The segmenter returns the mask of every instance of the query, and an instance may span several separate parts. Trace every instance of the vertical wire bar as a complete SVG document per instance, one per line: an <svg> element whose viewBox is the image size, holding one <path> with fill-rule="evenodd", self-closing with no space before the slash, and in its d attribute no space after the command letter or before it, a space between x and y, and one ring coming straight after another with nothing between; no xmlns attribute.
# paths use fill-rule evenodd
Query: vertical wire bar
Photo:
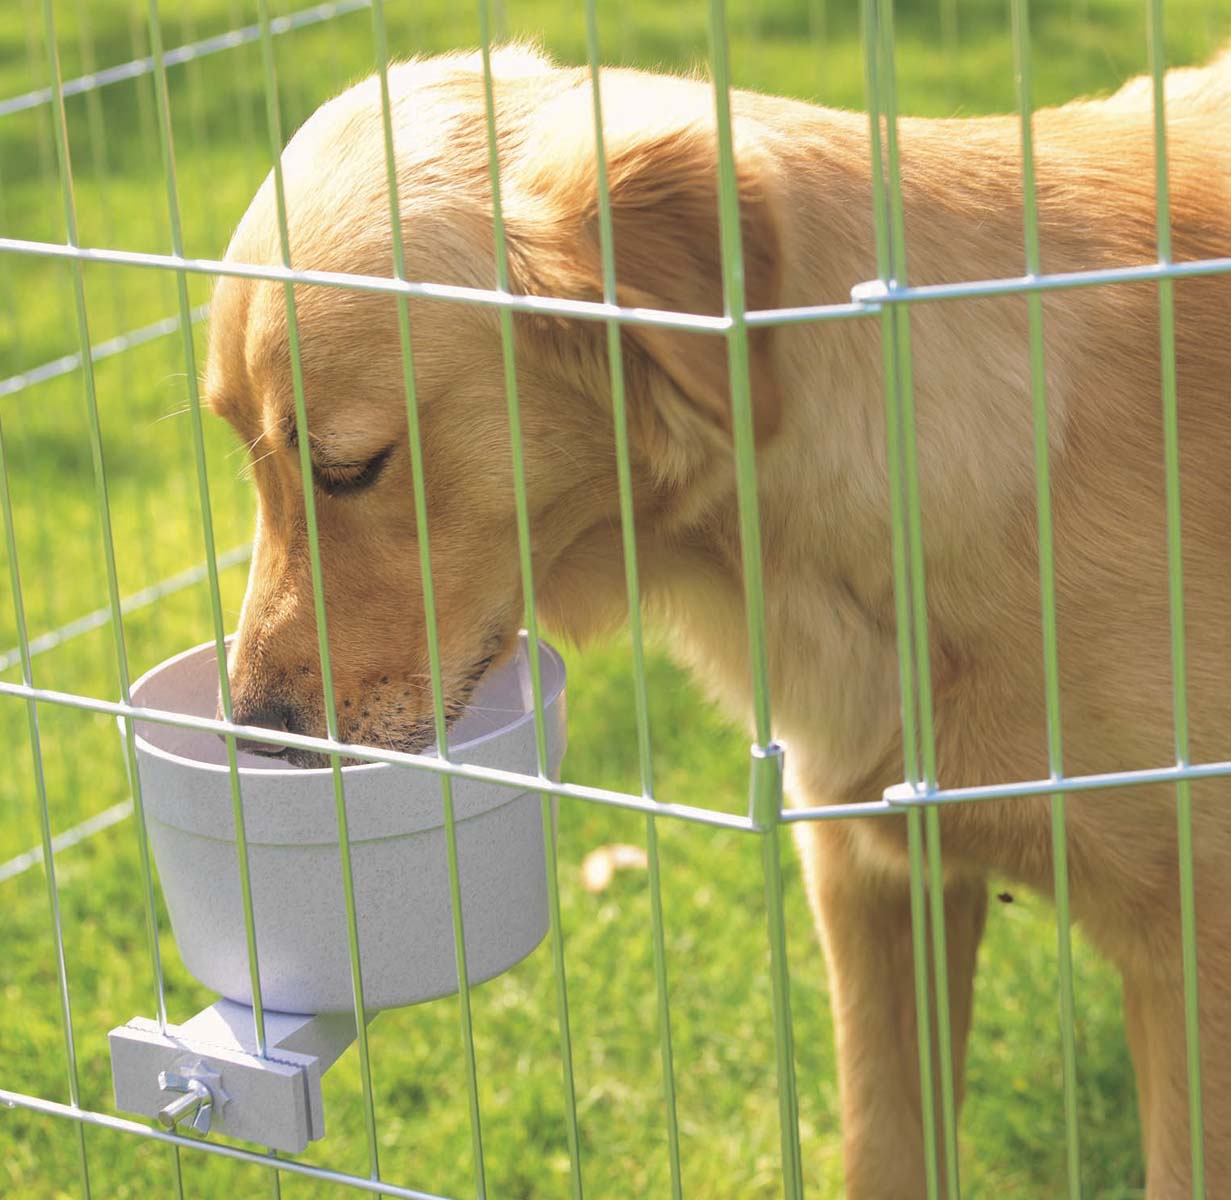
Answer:
<svg viewBox="0 0 1231 1200"><path fill-rule="evenodd" d="M184 63L185 79L187 87L188 111L192 131L194 148L204 152L210 147L204 97L203 93L202 62L195 56ZM202 195L206 218L211 235L218 225L218 204L215 189L207 186L199 189L196 194ZM182 9L180 20L181 32L184 44L190 44L196 40L196 29L190 6L184 5Z"/></svg>
<svg viewBox="0 0 1231 1200"><path fill-rule="evenodd" d="M166 1034L166 1005L162 1000L161 956L158 947L158 928L151 926L154 911L154 884L145 829L145 809L137 767L137 748L134 741L133 722L127 719L124 723L124 751L129 785L133 792L134 820L145 882L146 929L154 947L155 975L159 993L159 1029ZM155 138L153 116L143 80L136 80L138 116L143 145L149 145ZM144 57L144 47L140 38L142 27L138 6L133 6L129 13L129 31L133 60ZM123 647L123 616L118 600L118 591L111 590L110 604L113 629L118 631L119 644ZM178 1145L170 1149L175 1167L175 1200L183 1200L183 1166ZM94 396L94 363L86 361L87 331L82 331L81 370L85 373L90 395ZM97 455L94 478L106 484L106 474L96 465L102 454L101 431L97 436ZM149 560L149 549L143 538L142 552L146 573L151 577L155 575ZM122 698L128 700L127 661L121 669ZM107 664L106 646L99 645L98 652L104 671ZM106 510L106 532L110 538L110 510ZM160 619L156 607L150 617L156 623ZM148 514L148 498L143 491L142 502ZM83 297L80 314L85 314ZM65 151L69 147L65 136ZM63 109L63 95L59 104Z"/></svg>
<svg viewBox="0 0 1231 1200"><path fill-rule="evenodd" d="M828 0L810 0L809 6L810 38L816 42L818 76L823 95L828 86L825 69L828 46L828 27L829 23Z"/></svg>
<svg viewBox="0 0 1231 1200"><path fill-rule="evenodd" d="M71 265L75 310L99 516L102 528L109 606L121 699L126 705L131 703L129 670L123 629L121 603L94 373L85 294L83 264L77 259ZM167 1023L165 993L159 944L152 869L141 786L136 758L134 721L131 717L123 718L127 768L133 797L136 834L144 886L143 896L148 946L154 980L159 1030L165 1034ZM67 241L72 248L79 245L69 142L54 17L54 0L43 0L43 18L51 88L56 153ZM183 1195L182 1164L178 1147L172 1147L174 1181L178 1197Z"/></svg>
<svg viewBox="0 0 1231 1200"><path fill-rule="evenodd" d="M767 748L753 747L753 761L750 776L750 789L753 799L753 818L760 830L761 850L771 971L771 1002L774 1025L779 1107L779 1122L784 1196L789 1200L803 1200L803 1182L792 1014L790 998L780 837L781 824L783 755L781 746L774 744Z"/></svg>
<svg viewBox="0 0 1231 1200"><path fill-rule="evenodd" d="M201 514L209 599L215 639L220 698L225 721L234 719L227 667L226 638L217 565L216 541L214 533L191 310L186 273L176 272L179 318L189 397L191 432ZM255 1039L260 1057L267 1058L268 1052L245 819L234 735L229 733L225 736L250 979ZM172 253L183 258L184 250L172 123L158 0L149 0L148 18L161 149L166 189ZM274 1196L280 1195L280 1176L276 1170L270 1176Z"/></svg>
<svg viewBox="0 0 1231 1200"><path fill-rule="evenodd" d="M647 813L646 824L647 864L649 877L654 970L658 1012L658 1024L670 1171L672 1200L682 1200L683 1192L677 1102L674 1073L674 1061L669 988L668 984L657 816Z"/></svg>
<svg viewBox="0 0 1231 1200"><path fill-rule="evenodd" d="M82 263L77 259L72 265L76 318L81 349L83 378L100 521L102 525L107 582L115 655L123 703L130 703L128 662L123 632L114 539L112 530L99 416L90 345ZM54 23L53 0L42 0L52 85L53 113L65 224L69 246L79 246L70 154ZM149 853L140 785L136 770L133 724L131 718L124 718L125 732L145 887L147 933L154 977L160 1030L166 1030L166 1010Z"/></svg>
<svg viewBox="0 0 1231 1200"><path fill-rule="evenodd" d="M634 673L634 694L642 796L653 799L652 755L640 604L640 592L620 324L613 320L606 323L608 363L610 373L619 499L631 650ZM682 1200L682 1181L661 887L661 874L657 822L653 814L646 814L647 862L649 877L654 970L658 1003L658 1020L672 1194L673 1200ZM595 0L585 0L587 53L593 102L600 246L604 303L617 304L613 221L604 131L599 58L599 34Z"/></svg>
<svg viewBox="0 0 1231 1200"><path fill-rule="evenodd" d="M891 515L891 538L902 721L904 770L908 781L917 786L920 772L911 622L911 580L907 541L906 495L903 480L897 344L897 316L888 309L881 315L881 326L886 422L886 445ZM910 881L909 893L913 944L913 961L922 1134L927 1200L939 1197L939 1170L926 939L927 920L924 891L923 814L913 808L906 814ZM882 63L881 16L877 0L865 0L861 3L868 99L873 212L878 275L887 283L894 279L893 260L896 256L891 235L882 138L882 71L893 67Z"/></svg>
<svg viewBox="0 0 1231 1200"><path fill-rule="evenodd" d="M494 36L497 41L505 41L508 36L508 20L507 9L505 0L491 0L491 18Z"/></svg>
<svg viewBox="0 0 1231 1200"><path fill-rule="evenodd" d="M142 145L151 145L157 142L158 137L155 110L154 83L151 75L145 74L132 81L135 90ZM133 0L130 12L130 38L133 60L147 57L148 50L146 24L140 0ZM149 230L152 235L152 245L165 244L166 233L152 210L150 216ZM159 271L161 277L158 286L163 289L163 301L170 305L173 283L167 273Z"/></svg>
<svg viewBox="0 0 1231 1200"><path fill-rule="evenodd" d="M960 1200L960 1189L955 1092L952 1051L942 850L938 808L930 806L925 813L923 846L927 860L920 860L919 828L908 833L912 881L912 931L915 937L916 966L925 980L927 950L922 940L925 924L931 931L932 980L935 1004L936 1053L938 1058L941 1105L941 1132L943 1139L945 1169L944 1184L949 1200ZM922 909L922 889L915 878L927 881L927 913ZM898 313L899 325L907 315Z"/></svg>
<svg viewBox="0 0 1231 1200"><path fill-rule="evenodd" d="M205 152L209 144L202 89L202 63L199 57L193 56L184 64L192 147L200 152ZM218 223L217 199L215 189L209 186L193 188L190 183L188 190L190 196L199 197L211 233ZM196 40L196 29L188 6L181 5L180 28L181 44L190 44ZM189 473L196 473L194 445L189 440ZM208 592L204 599L203 612L204 619L212 619L211 602ZM167 133L170 146L174 146L174 123L168 116ZM270 1175L276 1187L280 1189L280 1181L277 1171ZM175 219L181 224L180 241L184 245L182 214ZM164 86L167 96L167 108L170 113L169 80ZM177 304L179 300L180 287L177 279ZM258 1035L258 1046L263 1044ZM172 148L172 161L174 166L174 152ZM177 181L179 168L175 168ZM151 43L151 55L155 49Z"/></svg>
<svg viewBox="0 0 1231 1200"><path fill-rule="evenodd" d="M0 292L3 296L4 309L11 336L12 357L11 364L12 371L5 370L6 374L15 373L25 367L22 329L15 299L16 291L15 279L16 275L14 256L0 254ZM0 163L0 229L7 235L11 229L14 235L17 231L11 226L6 195L6 185L2 167Z"/></svg>
<svg viewBox="0 0 1231 1200"><path fill-rule="evenodd" d="M44 505L35 505L32 517L37 543L35 572L42 585L42 614L47 624L53 626L59 624L57 597L59 590L54 584L49 516ZM15 373L26 365L24 339L16 296L18 272L14 268L14 256L0 255L0 288L12 336L12 368ZM19 456L24 453L32 461L36 461L34 433L28 421L19 436ZM0 163L0 230L10 229L2 167ZM76 756L69 756L66 763L67 784L76 794L78 777Z"/></svg>
<svg viewBox="0 0 1231 1200"><path fill-rule="evenodd" d="M99 89L93 88L84 93L88 125L92 168L98 183L101 202L103 245L116 245L110 198L110 170L106 131ZM82 73L89 76L95 72L97 60L93 35L89 19L87 0L78 0L77 10ZM118 329L125 330L129 327L126 319L122 280L127 277L120 271L109 273L112 284L112 306Z"/></svg>
<svg viewBox="0 0 1231 1200"><path fill-rule="evenodd" d="M634 674L634 700L642 796L653 798L652 753L647 693L634 508L633 502L625 384L620 327L618 320L605 321L612 399L617 475L631 651ZM613 220L603 119L599 58L599 34L595 0L585 0L586 37L594 119L600 251L604 303L618 305Z"/></svg>
<svg viewBox="0 0 1231 1200"><path fill-rule="evenodd" d="M731 323L726 335L732 410L739 523L751 675L754 693L753 708L757 743L764 747L772 741L762 559L752 411L740 212L730 107L730 73L725 0L709 0L709 35L715 94L718 152L718 201L725 314Z"/></svg>
<svg viewBox="0 0 1231 1200"><path fill-rule="evenodd" d="M31 698L25 703L37 802L44 873L54 945L57 982L63 1029L66 1071L70 1103L74 1108L80 1108L80 1083L72 1020L72 1013L57 882L37 704ZM9 482L7 457L2 426L0 426L0 499L23 682L28 688L34 686L31 658L18 559L18 550ZM78 1122L77 1143L83 1198L91 1199L90 1172L83 1124Z"/></svg>
<svg viewBox="0 0 1231 1200"><path fill-rule="evenodd" d="M900 681L904 767L907 780L917 786L920 776L911 629L910 582L906 542L905 499L902 484L900 435L897 422L895 328L891 311L886 306L880 318L886 400L887 472L890 484L892 561L894 574L895 620ZM887 284L893 281L885 188L880 103L880 45L877 0L861 0L871 160L871 179L877 275Z"/></svg>
<svg viewBox="0 0 1231 1200"><path fill-rule="evenodd" d="M942 40L946 59L946 68L951 78L957 69L959 31L958 0L940 0L940 20Z"/></svg>
<svg viewBox="0 0 1231 1200"><path fill-rule="evenodd" d="M146 146L155 144L158 139L156 112L155 84L151 72L135 78L132 82L136 102L141 144ZM129 37L132 61L147 58L149 49L147 24L141 0L129 0ZM146 226L152 248L165 245L170 232L163 229L157 205L151 205ZM168 272L159 272L160 277L156 286L161 290L160 311L174 303L174 283ZM146 574L151 578L158 577L148 559L149 547L143 543L141 550ZM150 620L156 629L161 621L161 608L157 606L152 610ZM144 509L148 504L148 498L144 490L139 494ZM148 508L142 514L142 520L149 520Z"/></svg>
<svg viewBox="0 0 1231 1200"><path fill-rule="evenodd" d="M901 466L904 478L907 531L907 559L909 563L914 641L920 764L923 781L929 785L936 783L935 750L923 541L918 472L909 312L906 305L894 306L900 315L895 332L897 347L897 422L901 444ZM893 278L899 287L907 283L904 219L897 127L893 9L892 0L878 0L882 63L878 81L882 90L879 107L884 118L886 167L884 185L888 200L889 259Z"/></svg>
<svg viewBox="0 0 1231 1200"><path fill-rule="evenodd" d="M54 187L56 174L54 144L54 131L49 115L41 104L35 117L39 133L38 138L40 173L49 186ZM37 42L37 30L39 26L37 0L23 0L24 18L23 22L26 32L26 54L30 72L31 87L37 87L39 80L39 50Z"/></svg>
<svg viewBox="0 0 1231 1200"><path fill-rule="evenodd" d="M543 719L540 662L538 648L537 604L534 593L532 556L514 337L511 310L503 306L499 311L507 405L510 425L516 517L527 631L530 637L530 661L535 713L536 747L540 774L545 774L547 763L546 731ZM490 0L478 0L481 39L490 179L493 208L493 227L495 246L497 289L502 292L510 291L502 196L499 175L499 155L491 59Z"/></svg>
<svg viewBox="0 0 1231 1200"><path fill-rule="evenodd" d="M1056 597L1050 475L1043 302L1042 294L1033 291L1027 298L1028 308L1034 437L1037 521L1039 545L1040 597L1049 775L1054 779L1062 777L1063 768ZM1057 929L1057 950L1068 1195L1071 1200L1081 1200L1081 1182L1077 1096L1074 989L1073 985L1065 795L1058 791L1051 796L1052 853ZM1028 0L1011 0L1011 7L1021 133L1024 238L1027 276L1035 276L1042 270L1033 144L1032 60Z"/></svg>
<svg viewBox="0 0 1231 1200"><path fill-rule="evenodd" d="M247 52L239 53L238 48L227 57L234 63L234 84L237 101L235 108L241 145L247 147L255 144L255 132L253 115L250 100L246 90L250 76L245 67L243 59ZM228 9L230 23L233 28L240 28L245 22L245 7L240 0L231 0Z"/></svg>
<svg viewBox="0 0 1231 1200"><path fill-rule="evenodd" d="M104 245L116 245L107 134L100 89L90 88L84 95L89 136L91 164L99 192L101 215L100 230ZM89 0L78 0L77 11L82 73L88 75L95 73L97 60L94 40L89 18ZM123 332L129 329L127 296L123 281L128 277L124 271L114 270L107 273L115 328ZM139 548L140 559L147 579L156 579L158 574L153 557L153 540L142 538ZM150 494L143 488L137 497L142 509L140 518L146 527L153 527L154 515L150 507ZM156 607L151 613L152 623L157 626L160 613Z"/></svg>
<svg viewBox="0 0 1231 1200"><path fill-rule="evenodd" d="M112 202L111 174L106 125L100 89L90 88L84 96L88 124L91 164L99 191L101 214L100 230L104 245L116 245L114 214ZM89 0L78 0L77 9L82 74L94 74L97 62L93 33L89 18ZM108 272L114 328L124 332L130 328L128 299L124 282L128 274L120 270L113 270ZM147 580L158 579L153 539L142 538L139 547L140 560ZM151 492L142 488L137 496L140 509L139 519L145 528L152 528L155 523ZM150 613L151 626L158 628L162 611L156 606Z"/></svg>
<svg viewBox="0 0 1231 1200"><path fill-rule="evenodd" d="M413 486L413 492L428 651L431 694L438 756L448 762L448 731L436 604L429 536L426 487L408 298L402 294L396 298ZM452 776L445 772L440 777L445 828L459 995L459 1004L477 1197L483 1200L487 1191L468 966L465 955L465 941ZM383 0L374 0L372 8L373 34L379 73L395 278L407 278L388 72L389 52Z"/></svg>
<svg viewBox="0 0 1231 1200"><path fill-rule="evenodd" d="M52 584L54 574L47 515L41 506L36 506L34 522L38 538L35 569L43 586L40 591L42 614L48 625L59 624L59 589ZM54 133L49 106L40 106L32 116L37 128L39 175L50 191L54 192L57 187ZM23 24L26 32L25 47L31 87L37 86L41 79L38 34L41 24L38 14L37 0L23 0ZM14 298L18 289L16 283L9 300L14 332L15 371L26 367L20 320ZM21 441L33 444L33 434L28 424L20 436ZM10 278L20 280L24 267L13 268ZM76 761L71 759L70 784L76 773ZM104 648L100 654L105 668L106 653Z"/></svg>
<svg viewBox="0 0 1231 1200"><path fill-rule="evenodd" d="M935 1109L935 1074L932 1056L927 933L928 917L924 884L927 870L924 853L923 815L913 809L907 814L908 858L910 877L909 897L912 932L912 953L920 1066L920 1096L923 1115L923 1140L925 1183L928 1200L937 1200L940 1193L940 1154Z"/></svg>
<svg viewBox="0 0 1231 1200"><path fill-rule="evenodd" d="M41 592L43 614L48 624L59 624L59 588L53 585L55 572L47 515L42 506L36 506L34 523L38 539L36 567L43 586ZM54 193L58 187L54 128L50 105L40 107L33 116L37 127L39 173L49 192ZM24 24L26 31L26 52L32 86L36 86L41 80L38 34L41 24L37 0L23 0ZM70 758L69 785L76 781L77 765L75 756ZM100 661L105 672L108 661L105 645L100 647ZM33 445L33 432L27 422L23 439ZM94 582L102 586L102 576L100 571ZM22 360L17 363L18 370L27 364ZM20 353L21 343L19 338L15 347ZM95 572L99 570L99 563L93 562ZM15 278L20 278L20 272L15 272Z"/></svg>
<svg viewBox="0 0 1231 1200"><path fill-rule="evenodd" d="M330 95L336 95L339 91L344 90L351 81L350 76L350 67L346 54L346 43L340 38L335 38L330 41L330 52L332 75Z"/></svg>
<svg viewBox="0 0 1231 1200"><path fill-rule="evenodd" d="M782 749L772 742L763 575L752 406L740 207L730 100L730 67L725 0L710 0L708 25L715 104L718 162L718 205L724 311L730 322L726 335L731 399L738 511L756 743L754 747L750 789L753 818L761 830L777 1066L783 1182L787 1197L801 1197L803 1189L788 959L787 955L779 835L782 804Z"/></svg>
<svg viewBox="0 0 1231 1200"><path fill-rule="evenodd" d="M291 113L289 122L292 132L310 116L316 106L313 102L313 85L315 80L312 74L307 72L292 72L280 76L280 106ZM274 43L275 55L280 47L285 55L293 53L295 39L288 38L286 43ZM285 11L288 5L284 0L276 0Z"/></svg>
<svg viewBox="0 0 1231 1200"><path fill-rule="evenodd" d="M511 309L501 307L499 315L507 409L509 420L516 520L534 711L538 773L545 778L548 768L529 519L516 367L516 357ZM572 1189L574 1200L582 1200L582 1165L569 1018L558 876L555 807L549 794L541 793L553 959L555 972ZM490 0L478 0L495 256L495 268L498 290L509 292L509 274L499 170L499 155L491 58L491 27Z"/></svg>
<svg viewBox="0 0 1231 1200"><path fill-rule="evenodd" d="M1174 296L1174 280L1163 277L1158 284L1165 473L1166 513L1175 752L1179 766L1189 765L1189 744L1183 579ZM1181 929L1190 1144L1193 1197L1205 1196L1204 1136L1201 1077L1193 835L1190 785L1187 780L1177 783L1177 820ZM1164 85L1165 50L1161 0L1148 0L1149 24L1148 37L1153 96L1157 240L1159 263L1170 264L1172 255Z"/></svg>
<svg viewBox="0 0 1231 1200"><path fill-rule="evenodd" d="M909 312L906 306L895 306L899 419L902 441L902 465L905 476L920 744L923 779L930 786L936 782L935 748L924 557ZM947 1191L950 1200L959 1200L960 1190L944 900L944 884L939 810L929 806L925 818L937 1039ZM907 283L907 267L897 125L893 9L892 0L881 0L881 30L884 67L880 79L883 91L881 107L886 119L887 183L890 205L889 214L890 252L898 285Z"/></svg>
<svg viewBox="0 0 1231 1200"><path fill-rule="evenodd" d="M338 723L326 613L297 312L293 282L286 281L284 289L300 469L303 492L327 734L330 739L338 740ZM340 759L336 753L330 755L338 829L358 1048L370 1178L380 1180L375 1113L360 954L348 820ZM290 240L282 162L282 128L268 0L258 0L261 53L282 265L291 270Z"/></svg>

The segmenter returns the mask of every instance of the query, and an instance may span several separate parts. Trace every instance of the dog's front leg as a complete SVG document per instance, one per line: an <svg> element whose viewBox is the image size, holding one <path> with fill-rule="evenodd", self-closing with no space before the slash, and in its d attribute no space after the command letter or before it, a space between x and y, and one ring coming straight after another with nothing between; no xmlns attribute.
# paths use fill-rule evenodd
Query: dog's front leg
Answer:
<svg viewBox="0 0 1231 1200"><path fill-rule="evenodd" d="M820 821L798 830L808 889L826 957L837 1044L843 1128L847 1200L914 1200L926 1196L909 883L903 872L869 863L853 843L857 829ZM986 914L987 890L984 879L965 875L946 884L946 924L951 1025L955 1082L960 1103L966 1040L971 1020L975 963ZM935 1111L939 1134L940 1110L938 1090ZM933 1029L933 1063L938 1063Z"/></svg>
<svg viewBox="0 0 1231 1200"><path fill-rule="evenodd" d="M1190 1105L1181 938L1177 908L1178 880L1160 888L1154 903L1154 923L1142 918L1135 931L1139 943L1123 968L1126 1025L1135 1066L1147 1169L1147 1200L1188 1200L1195 1195L1191 1159ZM1197 957L1205 1196L1213 1200L1231 1195L1231 987L1231 943L1225 925L1228 897L1219 881L1197 894Z"/></svg>

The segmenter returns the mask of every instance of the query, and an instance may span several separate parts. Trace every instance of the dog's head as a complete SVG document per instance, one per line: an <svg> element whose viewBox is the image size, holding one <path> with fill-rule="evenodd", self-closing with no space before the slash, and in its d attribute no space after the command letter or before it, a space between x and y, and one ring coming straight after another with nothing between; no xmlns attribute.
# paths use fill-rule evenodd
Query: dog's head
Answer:
<svg viewBox="0 0 1231 1200"><path fill-rule="evenodd" d="M296 284L292 324L282 283L227 277L215 290L206 395L249 447L259 509L251 574L229 666L237 722L322 734L324 710L295 397L294 338L298 340L335 697L342 739L412 751L433 740L426 632L408 429L407 385L397 303L389 294ZM516 374L536 593L548 624L573 637L618 617L622 575L609 368L603 324L520 314L513 322L515 356L506 363L499 311L495 308L414 298L408 305L446 703L455 716L487 668L512 652L523 602L506 391L510 364ZM711 314L723 312L712 92L701 83L614 72L604 87L618 297L625 305ZM496 116L511 292L599 300L603 294L591 97L585 72L556 69L533 53L517 48L494 57ZM497 281L483 78L477 59L456 57L395 67L390 75L400 210L409 279L491 290ZM283 153L291 263L296 269L391 277L393 262L385 146L377 81L368 80L317 111ZM730 456L727 352L721 337L631 325L622 334L635 499L646 536L664 511L683 512L715 459ZM776 300L778 253L767 172L737 124L744 260L749 306L766 307ZM254 198L227 251L230 262L281 264L278 214L272 177ZM778 408L765 335L753 334L750 347L758 435L770 433ZM291 751L291 762L318 766L320 756Z"/></svg>

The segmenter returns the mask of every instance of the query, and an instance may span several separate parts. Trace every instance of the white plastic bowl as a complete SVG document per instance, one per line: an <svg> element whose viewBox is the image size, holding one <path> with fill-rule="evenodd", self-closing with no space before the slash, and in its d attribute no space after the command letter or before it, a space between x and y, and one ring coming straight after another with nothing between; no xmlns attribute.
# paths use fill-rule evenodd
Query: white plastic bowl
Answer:
<svg viewBox="0 0 1231 1200"><path fill-rule="evenodd" d="M263 1003L276 1011L313 1013L352 1010L353 991L332 769L289 768L283 761L241 752L238 756ZM370 1011L416 1003L455 992L457 977L440 775L385 763L343 767L365 1003ZM177 944L187 969L205 985L236 1002L252 1003L229 770L224 742L212 733L138 720L136 727L137 760L150 842ZM453 786L466 958L472 984L487 980L518 962L539 944L549 925L540 795L455 776ZM537 775L532 699L525 637L516 658L484 680L449 736L451 760ZM168 660L142 677L132 688L133 704L200 716L215 716L217 677L215 646L212 641ZM553 648L539 643L550 776L556 779L565 744L564 665Z"/></svg>

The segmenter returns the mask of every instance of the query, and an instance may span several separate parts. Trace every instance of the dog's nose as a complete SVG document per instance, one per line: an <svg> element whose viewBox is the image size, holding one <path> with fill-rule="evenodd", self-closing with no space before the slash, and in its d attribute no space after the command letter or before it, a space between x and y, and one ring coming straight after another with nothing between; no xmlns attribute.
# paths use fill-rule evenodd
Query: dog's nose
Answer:
<svg viewBox="0 0 1231 1200"><path fill-rule="evenodd" d="M236 724L262 727L281 732L299 732L295 727L294 710L283 702L267 700L251 704L236 703L233 709L233 719ZM274 756L285 754L286 747L257 739L239 738L236 744L239 749L252 753Z"/></svg>

